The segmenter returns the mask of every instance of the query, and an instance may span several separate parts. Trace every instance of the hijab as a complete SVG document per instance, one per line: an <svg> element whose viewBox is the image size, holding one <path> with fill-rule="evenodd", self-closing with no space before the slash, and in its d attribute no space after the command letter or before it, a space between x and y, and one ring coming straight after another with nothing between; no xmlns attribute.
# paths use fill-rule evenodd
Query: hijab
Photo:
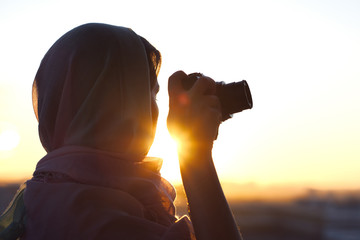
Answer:
<svg viewBox="0 0 360 240"><path fill-rule="evenodd" d="M26 182L24 197L27 221L24 239L64 239L70 236L75 239L92 239L104 234L110 238L139 239L191 239L191 225L187 217L177 220L174 207L175 191L171 184L160 176L161 159L145 157L153 141L157 116L152 108L152 99L151 92L159 61L159 54L146 40L127 28L103 24L92 23L80 26L66 33L49 49L41 63L33 85L33 105L39 124L40 141L48 153L38 163L32 179ZM147 48L153 49L154 55L148 54Z"/></svg>
<svg viewBox="0 0 360 240"><path fill-rule="evenodd" d="M47 52L41 63L33 85L33 104L35 113L39 123L39 134L41 142L46 151L50 152L64 146L83 146L113 152L133 161L140 161L147 153L153 141L155 129L151 108L151 95L150 70L146 51L143 43L144 39L128 28L102 24L91 23L80 26L66 33Z"/></svg>

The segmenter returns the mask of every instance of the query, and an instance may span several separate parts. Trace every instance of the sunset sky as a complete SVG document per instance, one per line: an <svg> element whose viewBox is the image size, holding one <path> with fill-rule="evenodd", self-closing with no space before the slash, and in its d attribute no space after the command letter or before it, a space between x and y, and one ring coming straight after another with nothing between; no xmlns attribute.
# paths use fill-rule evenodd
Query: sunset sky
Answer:
<svg viewBox="0 0 360 240"><path fill-rule="evenodd" d="M219 177L224 181L242 183L300 185L325 189L360 189L360 1L340 0L301 0L198 1L192 0L174 1L78 1L4 0L0 5L0 180L15 180L30 178L37 162L45 153L38 138L37 123L32 107L31 90L33 79L43 56L50 47L62 34L79 25L90 22L99 22L128 27L149 40L162 53L163 62L159 77L160 91L158 98L160 114L157 136L150 154L164 158L162 174L174 184L180 181L174 142L169 137L166 127L166 117L168 109L167 80L172 73L180 69L188 73L201 72L217 81L233 82L247 79L253 96L254 108L235 115L221 125L218 139L215 144L213 154Z"/></svg>

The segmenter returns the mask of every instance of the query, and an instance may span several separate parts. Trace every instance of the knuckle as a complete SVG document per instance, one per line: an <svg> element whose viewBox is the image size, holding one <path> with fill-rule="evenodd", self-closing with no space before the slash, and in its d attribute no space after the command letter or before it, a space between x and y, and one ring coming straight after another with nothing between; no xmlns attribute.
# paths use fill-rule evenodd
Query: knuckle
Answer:
<svg viewBox="0 0 360 240"><path fill-rule="evenodd" d="M184 76L186 77L187 75L182 71L180 70L175 72L168 78L170 79L183 78Z"/></svg>

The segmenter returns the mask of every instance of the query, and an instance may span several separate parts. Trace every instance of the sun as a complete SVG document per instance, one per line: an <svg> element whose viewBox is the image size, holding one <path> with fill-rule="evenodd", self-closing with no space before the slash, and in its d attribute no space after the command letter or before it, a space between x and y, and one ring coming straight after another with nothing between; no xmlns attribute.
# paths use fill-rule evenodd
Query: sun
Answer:
<svg viewBox="0 0 360 240"><path fill-rule="evenodd" d="M150 156L159 157L163 159L163 163L161 171L160 171L162 176L169 181L174 184L181 183L181 178L178 161L177 152L177 146L175 140L171 138L171 137L167 130L163 130L159 129L157 133L153 144L148 155Z"/></svg>
<svg viewBox="0 0 360 240"><path fill-rule="evenodd" d="M17 147L20 141L20 137L16 129L12 124L1 122L0 125L0 151L8 151L12 150Z"/></svg>

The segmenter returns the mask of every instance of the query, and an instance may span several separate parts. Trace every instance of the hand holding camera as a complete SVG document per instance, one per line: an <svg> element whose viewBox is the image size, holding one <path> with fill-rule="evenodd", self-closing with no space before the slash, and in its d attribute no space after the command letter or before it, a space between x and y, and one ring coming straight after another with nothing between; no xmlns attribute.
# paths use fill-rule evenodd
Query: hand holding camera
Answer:
<svg viewBox="0 0 360 240"><path fill-rule="evenodd" d="M172 136L180 140L181 144L197 144L212 145L213 140L216 138L219 125L221 121L221 109L219 99L216 95L216 85L215 81L208 77L202 76L198 77L190 89L184 89L183 83L189 76L182 71L178 71L169 78L169 83L168 87L169 93L169 103L168 128Z"/></svg>
<svg viewBox="0 0 360 240"><path fill-rule="evenodd" d="M230 115L252 107L252 100L249 88L246 81L228 84L220 83L216 82L210 78L198 73L188 75L180 70L172 75L169 79L168 89L169 93L169 103L168 128L171 135L178 139L179 146L178 151L180 171L191 214L191 218L197 239L241 239L241 237L221 187L212 158L212 151L213 141L216 140L219 124L232 116Z"/></svg>
<svg viewBox="0 0 360 240"><path fill-rule="evenodd" d="M203 140L213 141L217 136L218 127L220 122L231 118L232 114L248 109L251 109L253 105L251 93L248 85L245 80L228 84L221 82L216 82L210 78L206 77L199 73L193 73L188 75L181 71L178 71L169 78L169 88L170 106L168 120L168 127L171 134L178 138L189 140L191 138L192 141Z"/></svg>

